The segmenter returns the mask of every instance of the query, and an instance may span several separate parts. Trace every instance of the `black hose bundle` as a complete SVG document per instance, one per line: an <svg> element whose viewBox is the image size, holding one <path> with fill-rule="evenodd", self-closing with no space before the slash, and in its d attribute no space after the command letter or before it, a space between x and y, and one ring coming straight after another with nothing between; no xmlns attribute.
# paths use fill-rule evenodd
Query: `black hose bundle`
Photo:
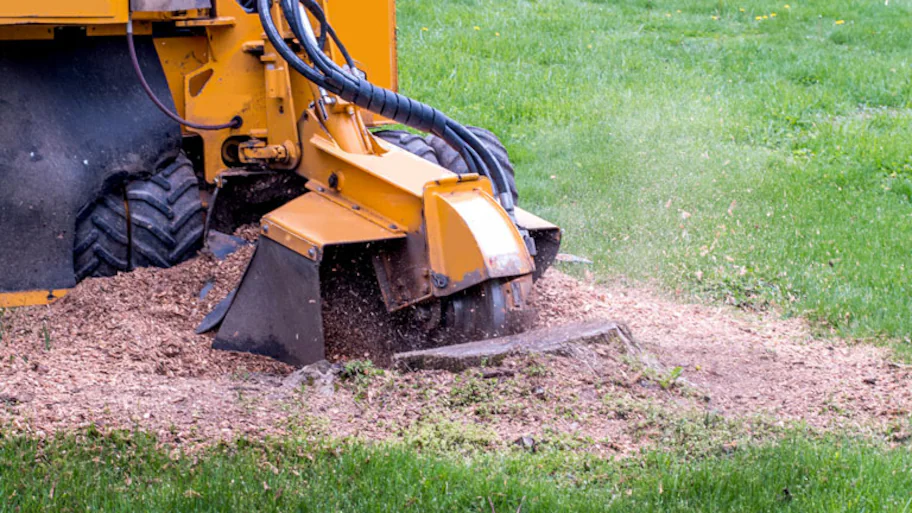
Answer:
<svg viewBox="0 0 912 513"><path fill-rule="evenodd" d="M491 180L496 196L505 210L513 217L514 206L506 173L491 153L478 138L463 126L433 107L373 84L355 74L354 62L328 22L322 9L314 0L280 0L283 14L301 46L313 65L309 64L299 57L280 34L272 17L270 8L273 0L257 0L257 8L262 25L269 40L290 66L316 85L360 107L421 131L429 132L443 139L461 154L471 172L485 176ZM327 35L336 43L350 70L344 70L324 53L323 49ZM305 24L310 23L301 6L313 15L321 27L319 40Z"/></svg>

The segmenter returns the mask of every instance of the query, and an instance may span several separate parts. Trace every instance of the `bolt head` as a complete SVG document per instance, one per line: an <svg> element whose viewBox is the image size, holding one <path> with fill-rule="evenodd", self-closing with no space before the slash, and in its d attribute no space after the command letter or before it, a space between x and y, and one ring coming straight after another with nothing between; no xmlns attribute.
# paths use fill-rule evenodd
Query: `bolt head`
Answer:
<svg viewBox="0 0 912 513"><path fill-rule="evenodd" d="M441 289L447 287L449 280L447 276L440 274L432 273L431 280L434 286Z"/></svg>

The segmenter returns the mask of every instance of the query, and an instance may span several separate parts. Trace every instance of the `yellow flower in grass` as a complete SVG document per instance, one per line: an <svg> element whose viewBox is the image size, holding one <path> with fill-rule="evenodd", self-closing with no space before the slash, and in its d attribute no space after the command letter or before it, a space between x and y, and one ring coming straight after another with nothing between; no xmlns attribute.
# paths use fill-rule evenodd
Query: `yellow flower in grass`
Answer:
<svg viewBox="0 0 912 513"><path fill-rule="evenodd" d="M474 26L473 28L475 31L479 31L481 30L479 26Z"/></svg>
<svg viewBox="0 0 912 513"><path fill-rule="evenodd" d="M838 20L834 22L836 23L834 24L838 25L842 25L846 22L843 20Z"/></svg>
<svg viewBox="0 0 912 513"><path fill-rule="evenodd" d="M714 16L711 16L712 20L714 20L714 21L719 19L720 18L716 15L712 15Z"/></svg>
<svg viewBox="0 0 912 513"><path fill-rule="evenodd" d="M789 4L785 4L784 7L786 10L791 9L791 6Z"/></svg>
<svg viewBox="0 0 912 513"><path fill-rule="evenodd" d="M421 30L422 32L426 32L430 30L426 27L422 27Z"/></svg>
<svg viewBox="0 0 912 513"><path fill-rule="evenodd" d="M745 9L742 7L743 8L739 8L739 11L743 13L744 11L745 13Z"/></svg>
<svg viewBox="0 0 912 513"><path fill-rule="evenodd" d="M775 18L777 15L777 13L773 12L771 14L770 12L770 17L773 18Z"/></svg>
<svg viewBox="0 0 912 513"><path fill-rule="evenodd" d="M758 16L755 17L755 20L758 21L762 21L763 17L758 15Z"/></svg>

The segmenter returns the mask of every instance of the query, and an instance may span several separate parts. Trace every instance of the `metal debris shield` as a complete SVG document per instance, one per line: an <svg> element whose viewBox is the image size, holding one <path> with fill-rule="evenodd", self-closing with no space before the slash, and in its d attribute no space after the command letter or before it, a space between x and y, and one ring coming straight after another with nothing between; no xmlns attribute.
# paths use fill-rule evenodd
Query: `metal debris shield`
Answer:
<svg viewBox="0 0 912 513"><path fill-rule="evenodd" d="M268 356L295 366L303 366L325 358L325 351L320 293L319 264L265 237L260 237L256 251L228 308L213 344L214 349L248 352Z"/></svg>

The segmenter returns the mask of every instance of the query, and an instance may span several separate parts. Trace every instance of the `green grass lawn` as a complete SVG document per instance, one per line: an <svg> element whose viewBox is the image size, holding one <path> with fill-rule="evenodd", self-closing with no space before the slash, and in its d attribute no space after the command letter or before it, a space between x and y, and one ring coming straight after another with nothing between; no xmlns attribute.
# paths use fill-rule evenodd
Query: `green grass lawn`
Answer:
<svg viewBox="0 0 912 513"><path fill-rule="evenodd" d="M0 444L0 511L192 511L435 512L440 511L491 512L716 511L908 511L912 502L912 455L907 449L885 450L862 443L830 440L814 442L791 438L776 446L749 448L689 462L674 453L653 452L620 462L557 451L531 454L519 451L457 458L417 453L400 447L380 446L367 447L356 444L315 446L299 442L226 445L194 456L173 457L140 435L101 437L92 436L39 443L33 439L7 439Z"/></svg>
<svg viewBox="0 0 912 513"><path fill-rule="evenodd" d="M600 277L658 281L668 287L754 307L776 304L790 315L806 315L853 337L888 336L910 343L912 312L912 1L879 1L633 0L399 0L399 31L402 89L467 123L487 126L502 136L516 161L522 204L566 229L565 250L593 258Z"/></svg>

